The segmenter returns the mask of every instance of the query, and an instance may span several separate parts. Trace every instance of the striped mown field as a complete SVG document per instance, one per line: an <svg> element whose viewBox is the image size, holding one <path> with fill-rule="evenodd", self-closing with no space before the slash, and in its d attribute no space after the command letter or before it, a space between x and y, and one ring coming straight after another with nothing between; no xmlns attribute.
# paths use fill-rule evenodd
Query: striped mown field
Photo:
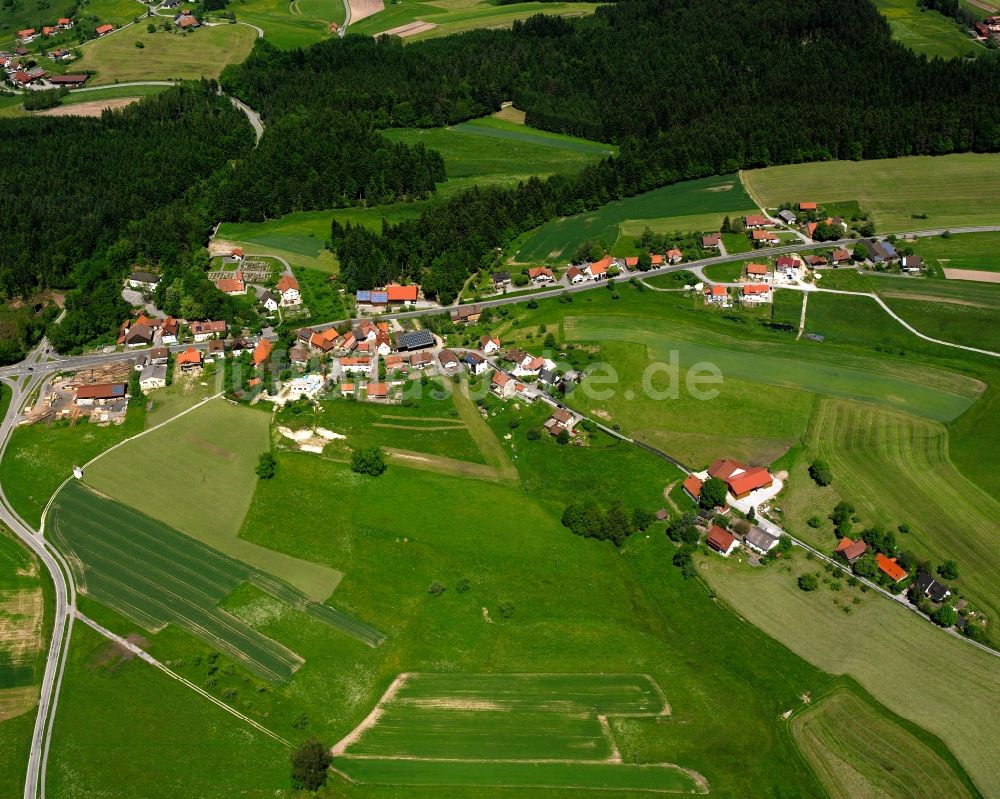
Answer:
<svg viewBox="0 0 1000 799"><path fill-rule="evenodd" d="M303 662L298 655L218 608L218 604L241 583L249 583L304 613L373 647L381 643L384 636L373 628L329 606L312 601L289 584L269 574L227 556L131 508L101 496L74 481L66 485L53 502L46 529L72 564L75 578L81 590L153 632L173 623L226 654L258 675L273 682L287 681Z"/></svg>
<svg viewBox="0 0 1000 799"><path fill-rule="evenodd" d="M334 748L336 766L356 780L378 784L411 785L472 785L522 787L594 788L662 792L691 792L704 788L699 776L667 763L624 765L608 719L618 717L668 717L671 711L661 690L651 676L634 674L401 674L366 720Z"/></svg>
<svg viewBox="0 0 1000 799"><path fill-rule="evenodd" d="M871 705L846 692L840 691L826 697L794 718L791 727L793 737L832 799L850 799L857 796L935 796L965 799L973 796L962 777L946 759L886 715L881 714Z"/></svg>

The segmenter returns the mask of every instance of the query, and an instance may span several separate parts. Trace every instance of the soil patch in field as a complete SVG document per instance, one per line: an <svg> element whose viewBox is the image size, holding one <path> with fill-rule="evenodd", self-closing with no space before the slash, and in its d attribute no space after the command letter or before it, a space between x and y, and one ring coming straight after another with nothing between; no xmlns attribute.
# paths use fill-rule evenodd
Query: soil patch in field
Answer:
<svg viewBox="0 0 1000 799"><path fill-rule="evenodd" d="M350 12L351 10L350 23L356 23L385 9L383 0L349 0Z"/></svg>
<svg viewBox="0 0 1000 799"><path fill-rule="evenodd" d="M978 270L967 270L963 269L943 268L946 279L996 283L1000 283L1000 272L994 272Z"/></svg>
<svg viewBox="0 0 1000 799"><path fill-rule="evenodd" d="M70 104L36 112L32 115L64 117L68 116L89 117L99 117L107 109L119 109L139 101L141 97L131 97L115 98Z"/></svg>
<svg viewBox="0 0 1000 799"><path fill-rule="evenodd" d="M432 30L438 26L436 24L418 20L413 22L384 31L377 35L393 35L402 38L413 36L417 34Z"/></svg>
<svg viewBox="0 0 1000 799"><path fill-rule="evenodd" d="M42 646L43 595L40 589L6 591L0 594L0 655L5 662L15 665L19 665L30 661Z"/></svg>

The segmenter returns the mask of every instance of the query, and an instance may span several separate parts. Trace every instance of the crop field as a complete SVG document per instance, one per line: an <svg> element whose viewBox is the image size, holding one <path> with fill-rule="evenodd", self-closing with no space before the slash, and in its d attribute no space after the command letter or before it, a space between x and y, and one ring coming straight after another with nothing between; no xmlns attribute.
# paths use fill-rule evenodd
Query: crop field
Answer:
<svg viewBox="0 0 1000 799"><path fill-rule="evenodd" d="M710 556L698 565L709 585L744 618L825 672L851 676L891 711L936 735L954 754L984 796L1000 792L1000 764L994 756L995 743L1000 737L1000 660L950 636L892 602L848 588L835 591L825 586L813 593L799 590L795 577L805 571L816 571L816 564L799 557L767 569L753 569L741 564Z"/></svg>
<svg viewBox="0 0 1000 799"><path fill-rule="evenodd" d="M876 0L875 6L886 18L892 30L893 37L914 51L929 57L953 58L981 54L985 48L974 40L953 20L933 10L926 10L906 0ZM976 14L983 12L977 8Z"/></svg>
<svg viewBox="0 0 1000 799"><path fill-rule="evenodd" d="M153 632L173 623L214 646L257 675L274 682L287 681L302 663L300 656L217 608L218 603L244 581L342 632L375 647L384 637L371 627L327 605L316 603L288 584L267 573L226 556L141 513L95 493L75 481L66 485L52 506L48 533L69 559L81 590Z"/></svg>
<svg viewBox="0 0 1000 799"><path fill-rule="evenodd" d="M218 78L226 64L243 61L249 53L257 34L245 25L222 25L202 28L187 34L158 30L154 33L148 33L143 23L93 42L82 49L82 56L76 65L82 70L92 70L97 74L92 83L96 85L141 80ZM142 49L135 46L136 42L142 42Z"/></svg>
<svg viewBox="0 0 1000 799"><path fill-rule="evenodd" d="M335 747L335 767L360 781L386 784L518 786L613 789L664 792L702 792L700 777L670 764L624 765L608 721L616 717L666 717L670 710L659 687L648 675L514 674L419 674L401 674L366 720Z"/></svg>
<svg viewBox="0 0 1000 799"><path fill-rule="evenodd" d="M228 10L235 11L239 20L262 28L269 43L284 49L308 46L336 34L330 32L330 23L343 24L345 16L344 4L339 0L297 0L290 2L283 0L240 0Z"/></svg>
<svg viewBox="0 0 1000 799"><path fill-rule="evenodd" d="M615 254L634 254L633 240L648 226L656 233L681 231L718 230L725 215L736 217L752 211L756 208L735 174L670 185L606 205L597 210L546 222L525 240L515 256L516 262L565 261L582 242L591 240L603 242Z"/></svg>
<svg viewBox="0 0 1000 799"><path fill-rule="evenodd" d="M848 692L838 690L794 717L791 726L793 735L806 759L832 799L850 799L857 796L934 796L970 799L975 795L962 777L943 756L893 720Z"/></svg>
<svg viewBox="0 0 1000 799"><path fill-rule="evenodd" d="M831 532L814 531L804 523L812 515L826 516L841 498L850 501L864 517L893 529L905 521L912 533L899 535L901 546L928 557L935 563L954 558L962 567L961 576L954 588L983 608L991 619L1000 618L1000 565L995 554L1000 544L1000 532L994 520L1000 517L1000 502L959 473L949 457L948 429L935 422L851 402L823 400L817 404L805 443L810 457L803 460L793 475L788 498L781 504L799 534L820 548L831 549L836 540ZM811 491L804 471L814 456L831 463L835 481L828 489ZM797 499L796 483L805 486L802 499Z"/></svg>
<svg viewBox="0 0 1000 799"><path fill-rule="evenodd" d="M133 0L84 0L78 10L78 19L82 17L84 26L89 24L92 30L96 25L109 22L118 26L132 21L144 13L142 7Z"/></svg>
<svg viewBox="0 0 1000 799"><path fill-rule="evenodd" d="M439 151L444 159L448 180L438 191L450 195L454 185L464 189L469 183L466 179L475 178L475 184L498 184L513 185L532 176L546 177L552 174L575 174L589 164L616 153L617 147L574 137L542 131L493 117L487 117L447 127L426 129L390 129L382 132L388 139L412 145L423 143L427 148Z"/></svg>
<svg viewBox="0 0 1000 799"><path fill-rule="evenodd" d="M269 447L269 415L261 410L234 406L220 399L209 403L140 438L130 441L87 467L84 480L96 490L134 508L234 558L278 576L316 600L323 600L336 588L340 573L265 550L237 537L258 480L254 472L258 456Z"/></svg>
<svg viewBox="0 0 1000 799"><path fill-rule="evenodd" d="M0 531L0 724L33 709L37 701L37 686L44 663L44 598L39 567L34 557L4 529Z"/></svg>
<svg viewBox="0 0 1000 799"><path fill-rule="evenodd" d="M791 165L744 171L741 175L748 192L769 208L804 196L823 204L855 200L869 211L879 233L965 226L1000 224L1000 194L982 191L982 175L995 172L1000 165L1000 154L959 154L938 157L925 156L852 162L838 161Z"/></svg>
<svg viewBox="0 0 1000 799"><path fill-rule="evenodd" d="M405 39L408 41L447 35L483 28L499 28L510 27L514 21L541 13L562 16L584 16L592 13L598 4L586 2L526 2L500 6L481 0L403 0L398 3L386 4L386 9L349 26L352 32L374 35L419 20L437 25L434 29Z"/></svg>

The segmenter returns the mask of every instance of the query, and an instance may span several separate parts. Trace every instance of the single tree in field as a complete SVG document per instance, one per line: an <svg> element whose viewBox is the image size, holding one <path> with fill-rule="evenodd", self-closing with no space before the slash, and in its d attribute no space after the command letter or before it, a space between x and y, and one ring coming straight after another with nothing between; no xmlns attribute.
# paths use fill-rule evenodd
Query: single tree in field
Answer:
<svg viewBox="0 0 1000 799"><path fill-rule="evenodd" d="M809 476L820 486L828 486L832 481L832 471L829 465L825 460L817 459L809 466Z"/></svg>
<svg viewBox="0 0 1000 799"><path fill-rule="evenodd" d="M721 480L717 478L710 478L703 483L699 497L699 503L702 508L707 509L724 506L727 491L725 483Z"/></svg>
<svg viewBox="0 0 1000 799"><path fill-rule="evenodd" d="M270 479L274 477L276 472L276 460L271 452L267 452L260 454L255 472L260 479Z"/></svg>
<svg viewBox="0 0 1000 799"><path fill-rule="evenodd" d="M352 456L351 469L356 473L374 476L380 475L386 470L387 466L383 450L378 445L361 449L355 451Z"/></svg>
<svg viewBox="0 0 1000 799"><path fill-rule="evenodd" d="M938 575L947 580L954 580L959 577L959 573L957 563L953 560L947 560L937 568Z"/></svg>
<svg viewBox="0 0 1000 799"><path fill-rule="evenodd" d="M809 592L817 590L819 587L819 581L817 575L813 573L802 574L798 579L798 586L802 591Z"/></svg>
<svg viewBox="0 0 1000 799"><path fill-rule="evenodd" d="M315 739L309 739L294 750L291 756L292 772L292 784L294 788L302 790L316 791L325 784L331 757L326 747Z"/></svg>

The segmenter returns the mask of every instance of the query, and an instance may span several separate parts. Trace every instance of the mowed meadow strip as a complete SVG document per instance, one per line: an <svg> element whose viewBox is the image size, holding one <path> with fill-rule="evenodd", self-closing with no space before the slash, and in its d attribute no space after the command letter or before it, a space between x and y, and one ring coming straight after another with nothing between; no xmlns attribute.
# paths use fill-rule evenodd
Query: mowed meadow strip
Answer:
<svg viewBox="0 0 1000 799"><path fill-rule="evenodd" d="M832 799L851 799L857 796L927 796L970 799L975 795L964 778L947 759L891 718L847 691L837 691L795 716L791 724L792 735L805 757Z"/></svg>
<svg viewBox="0 0 1000 799"><path fill-rule="evenodd" d="M245 581L295 608L373 647L384 639L375 629L329 606L317 604L282 580L227 556L135 510L98 495L74 480L57 495L50 511L48 533L69 559L80 590L153 632L174 623L264 678L276 683L288 680L302 663L301 657L218 608L219 603Z"/></svg>
<svg viewBox="0 0 1000 799"><path fill-rule="evenodd" d="M660 688L649 675L621 674L417 674L400 674L370 716L334 748L335 766L356 780L381 784L414 785L476 785L495 787L601 788L664 792L704 790L702 777L672 764L625 765L607 720L620 717L667 717L671 711Z"/></svg>

